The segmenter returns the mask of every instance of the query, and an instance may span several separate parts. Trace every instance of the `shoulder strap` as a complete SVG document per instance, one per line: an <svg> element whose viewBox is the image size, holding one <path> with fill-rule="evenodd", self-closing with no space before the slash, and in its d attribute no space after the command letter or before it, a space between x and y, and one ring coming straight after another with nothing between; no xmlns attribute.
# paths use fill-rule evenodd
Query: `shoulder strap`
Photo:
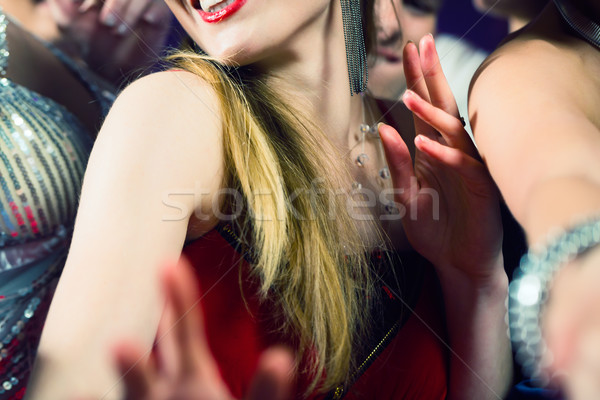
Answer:
<svg viewBox="0 0 600 400"><path fill-rule="evenodd" d="M0 8L0 78L4 78L6 74L6 69L8 65L8 61L9 53L7 41L6 36L6 31L8 23L9 22L1 7Z"/></svg>
<svg viewBox="0 0 600 400"><path fill-rule="evenodd" d="M110 108L116 96L112 91L104 90L95 83L95 79L91 75L91 73L84 68L80 66L71 58L60 50L54 45L29 32L32 37L53 53L56 58L65 65L84 86L88 89L98 102L103 115L107 115ZM6 35L7 26L9 22L21 27L21 29L25 30L18 21L6 15L0 6L0 80L6 77L6 70L8 66L9 50ZM6 81L1 81L1 86Z"/></svg>
<svg viewBox="0 0 600 400"><path fill-rule="evenodd" d="M560 13L563 19L571 29L575 31L580 36L591 44L600 49L600 24L588 17L575 6L568 1L560 0L554 0L555 5Z"/></svg>

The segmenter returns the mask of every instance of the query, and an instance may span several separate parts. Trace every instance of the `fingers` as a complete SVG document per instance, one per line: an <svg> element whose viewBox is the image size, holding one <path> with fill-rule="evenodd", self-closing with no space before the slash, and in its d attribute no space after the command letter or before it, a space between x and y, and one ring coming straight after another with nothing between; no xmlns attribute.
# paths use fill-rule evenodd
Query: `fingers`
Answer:
<svg viewBox="0 0 600 400"><path fill-rule="evenodd" d="M595 399L600 398L600 327L596 324L595 326L587 327L579 334L576 343L574 347L572 364L564 378L564 385L570 399L580 400Z"/></svg>
<svg viewBox="0 0 600 400"><path fill-rule="evenodd" d="M488 182L491 179L485 166L475 159L458 149L446 146L423 135L420 135L415 138L415 144L418 149L429 156L451 168L465 178L474 181Z"/></svg>
<svg viewBox="0 0 600 400"><path fill-rule="evenodd" d="M84 0L79 7L78 10L80 13L84 13L88 11L97 5L97 0Z"/></svg>
<svg viewBox="0 0 600 400"><path fill-rule="evenodd" d="M101 2L103 3L100 15L100 21L105 25L112 28L119 26L122 22L123 15L128 2L128 0L105 0Z"/></svg>
<svg viewBox="0 0 600 400"><path fill-rule="evenodd" d="M150 0L105 0L100 15L101 22L108 27L115 28L115 32L120 35L125 35L136 28L141 19L153 3L161 3Z"/></svg>
<svg viewBox="0 0 600 400"><path fill-rule="evenodd" d="M545 340L552 353L553 359L552 368L556 370L566 369L570 361L570 356L572 352L572 345L575 341L577 331L580 326L580 320L582 316L581 309L578 305L580 298L580 289L577 280L577 275L576 270L567 266L558 272L552 283L551 294L544 313L543 320L543 327Z"/></svg>
<svg viewBox="0 0 600 400"><path fill-rule="evenodd" d="M417 47L413 42L408 42L404 48L403 55L403 65L408 89L418 94L422 98L429 102L429 94L422 70ZM433 138L438 134L429 125L413 114L415 126L415 130L417 134L423 134Z"/></svg>
<svg viewBox="0 0 600 400"><path fill-rule="evenodd" d="M168 7L164 1L151 1L149 6L146 10L142 18L146 23L153 24L163 23L170 20L171 14Z"/></svg>
<svg viewBox="0 0 600 400"><path fill-rule="evenodd" d="M181 375L181 366L179 346L177 342L176 336L172 331L177 322L174 309L167 298L167 302L162 313L157 332L156 341L155 354L158 360L158 364L165 376L175 377Z"/></svg>
<svg viewBox="0 0 600 400"><path fill-rule="evenodd" d="M411 198L416 195L418 188L417 180L415 178L412 160L408 148L398 133L393 127L383 124L378 124L379 132L388 165L394 184L395 189L397 189L397 199L405 206L409 203Z"/></svg>
<svg viewBox="0 0 600 400"><path fill-rule="evenodd" d="M405 46L403 52L403 66L407 84L407 88L417 93L426 100L429 101L428 88L424 78L418 51L417 46L410 40Z"/></svg>
<svg viewBox="0 0 600 400"><path fill-rule="evenodd" d="M151 384L156 374L153 365L146 362L146 358L141 350L137 348L134 344L123 342L118 345L114 350L114 354L118 370L123 379L125 386L125 400L136 400L148 398L150 391Z"/></svg>
<svg viewBox="0 0 600 400"><path fill-rule="evenodd" d="M283 400L291 398L293 381L294 359L290 351L283 348L273 348L265 351L261 357L256 376L255 374L247 400Z"/></svg>
<svg viewBox="0 0 600 400"><path fill-rule="evenodd" d="M430 34L425 36L421 39L419 47L420 53L420 62L422 71L431 102L434 106L443 110L454 117L458 117L459 113L457 105L453 94L443 72L435 46L433 36Z"/></svg>
<svg viewBox="0 0 600 400"><path fill-rule="evenodd" d="M166 335L173 334L176 341L179 354L178 358L181 362L182 373L196 376L203 375L210 377L215 377L219 375L215 361L210 350L206 336L199 303L200 296L196 284L197 280L193 273L191 265L182 257L177 264L166 269L163 277L168 301L167 306L172 308L176 320L174 325Z"/></svg>
<svg viewBox="0 0 600 400"><path fill-rule="evenodd" d="M142 19L146 11L152 3L156 3L160 4L164 6L164 2L157 2L153 0L130 0L129 4L125 11L122 15L123 23L126 29L125 34L129 31L134 29ZM119 29L117 33L121 33Z"/></svg>
<svg viewBox="0 0 600 400"><path fill-rule="evenodd" d="M474 144L466 131L465 131L461 121L447 112L428 103L415 93L407 89L403 96L403 101L407 107L411 111L441 134L448 145L448 146L456 148L464 152L474 158L479 160L479 154Z"/></svg>

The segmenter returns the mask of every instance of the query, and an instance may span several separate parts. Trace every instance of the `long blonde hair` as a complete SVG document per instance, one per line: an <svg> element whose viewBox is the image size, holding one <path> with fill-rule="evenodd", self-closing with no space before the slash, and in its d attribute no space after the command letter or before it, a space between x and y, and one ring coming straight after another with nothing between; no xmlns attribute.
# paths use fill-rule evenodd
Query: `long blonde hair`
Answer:
<svg viewBox="0 0 600 400"><path fill-rule="evenodd" d="M247 68L227 68L209 57L192 51L181 51L168 58L179 67L193 73L212 85L219 99L222 117L225 175L223 186L237 190L243 195L246 212L238 227L251 242L254 257L253 270L261 279L261 295L275 301L283 314L285 322L284 331L298 340L298 360L304 360L310 381L306 395L318 386L323 392L347 381L353 362L353 351L364 342L367 335L371 281L366 250L361 238L358 225L348 212L347 195L340 195L339 188L348 188L349 180L335 149L322 131L298 110L287 104L270 89L264 78Z"/></svg>

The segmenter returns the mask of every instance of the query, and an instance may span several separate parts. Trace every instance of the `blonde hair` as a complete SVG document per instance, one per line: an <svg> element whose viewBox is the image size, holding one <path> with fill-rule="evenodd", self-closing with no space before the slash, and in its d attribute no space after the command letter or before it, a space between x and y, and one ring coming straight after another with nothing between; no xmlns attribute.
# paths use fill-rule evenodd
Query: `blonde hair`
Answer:
<svg viewBox="0 0 600 400"><path fill-rule="evenodd" d="M207 56L191 51L181 51L168 58L179 67L193 73L212 85L219 99L222 117L225 175L223 186L242 192L246 211L238 227L251 244L254 258L253 271L260 277L262 298L275 302L283 314L285 325L283 331L297 340L297 360L307 368L301 372L308 376L310 381L305 394L309 394L317 387L324 392L347 382L353 362L353 351L362 345L368 335L371 282L366 249L359 232L359 227L348 211L346 194L340 196L340 188L349 188L350 178L340 162L344 157L335 150L322 130L299 112L281 99L269 88L264 78L247 68L227 68ZM293 208L288 202L293 195Z"/></svg>

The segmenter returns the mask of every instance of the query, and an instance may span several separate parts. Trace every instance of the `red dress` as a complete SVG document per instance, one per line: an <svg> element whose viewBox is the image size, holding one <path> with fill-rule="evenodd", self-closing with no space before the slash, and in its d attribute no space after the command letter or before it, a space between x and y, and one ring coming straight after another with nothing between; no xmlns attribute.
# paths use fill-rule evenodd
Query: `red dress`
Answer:
<svg viewBox="0 0 600 400"><path fill-rule="evenodd" d="M269 346L286 341L277 335L276 316L268 306L260 305L255 296L257 285L248 275L248 263L241 254L237 252L227 230L216 229L186 245L183 252L190 260L197 273L208 341L223 378L235 398L242 398L248 391L260 354ZM438 285L431 270L420 281L410 310L415 311L405 313L405 317L394 326L383 329L365 354L369 354L378 349L372 358L360 372L354 384L337 395L333 393L310 396L315 399L340 398L342 394L345 399L445 399L447 389L448 352L441 340L445 340L444 317ZM391 290L382 285L383 299L388 302L398 302Z"/></svg>

